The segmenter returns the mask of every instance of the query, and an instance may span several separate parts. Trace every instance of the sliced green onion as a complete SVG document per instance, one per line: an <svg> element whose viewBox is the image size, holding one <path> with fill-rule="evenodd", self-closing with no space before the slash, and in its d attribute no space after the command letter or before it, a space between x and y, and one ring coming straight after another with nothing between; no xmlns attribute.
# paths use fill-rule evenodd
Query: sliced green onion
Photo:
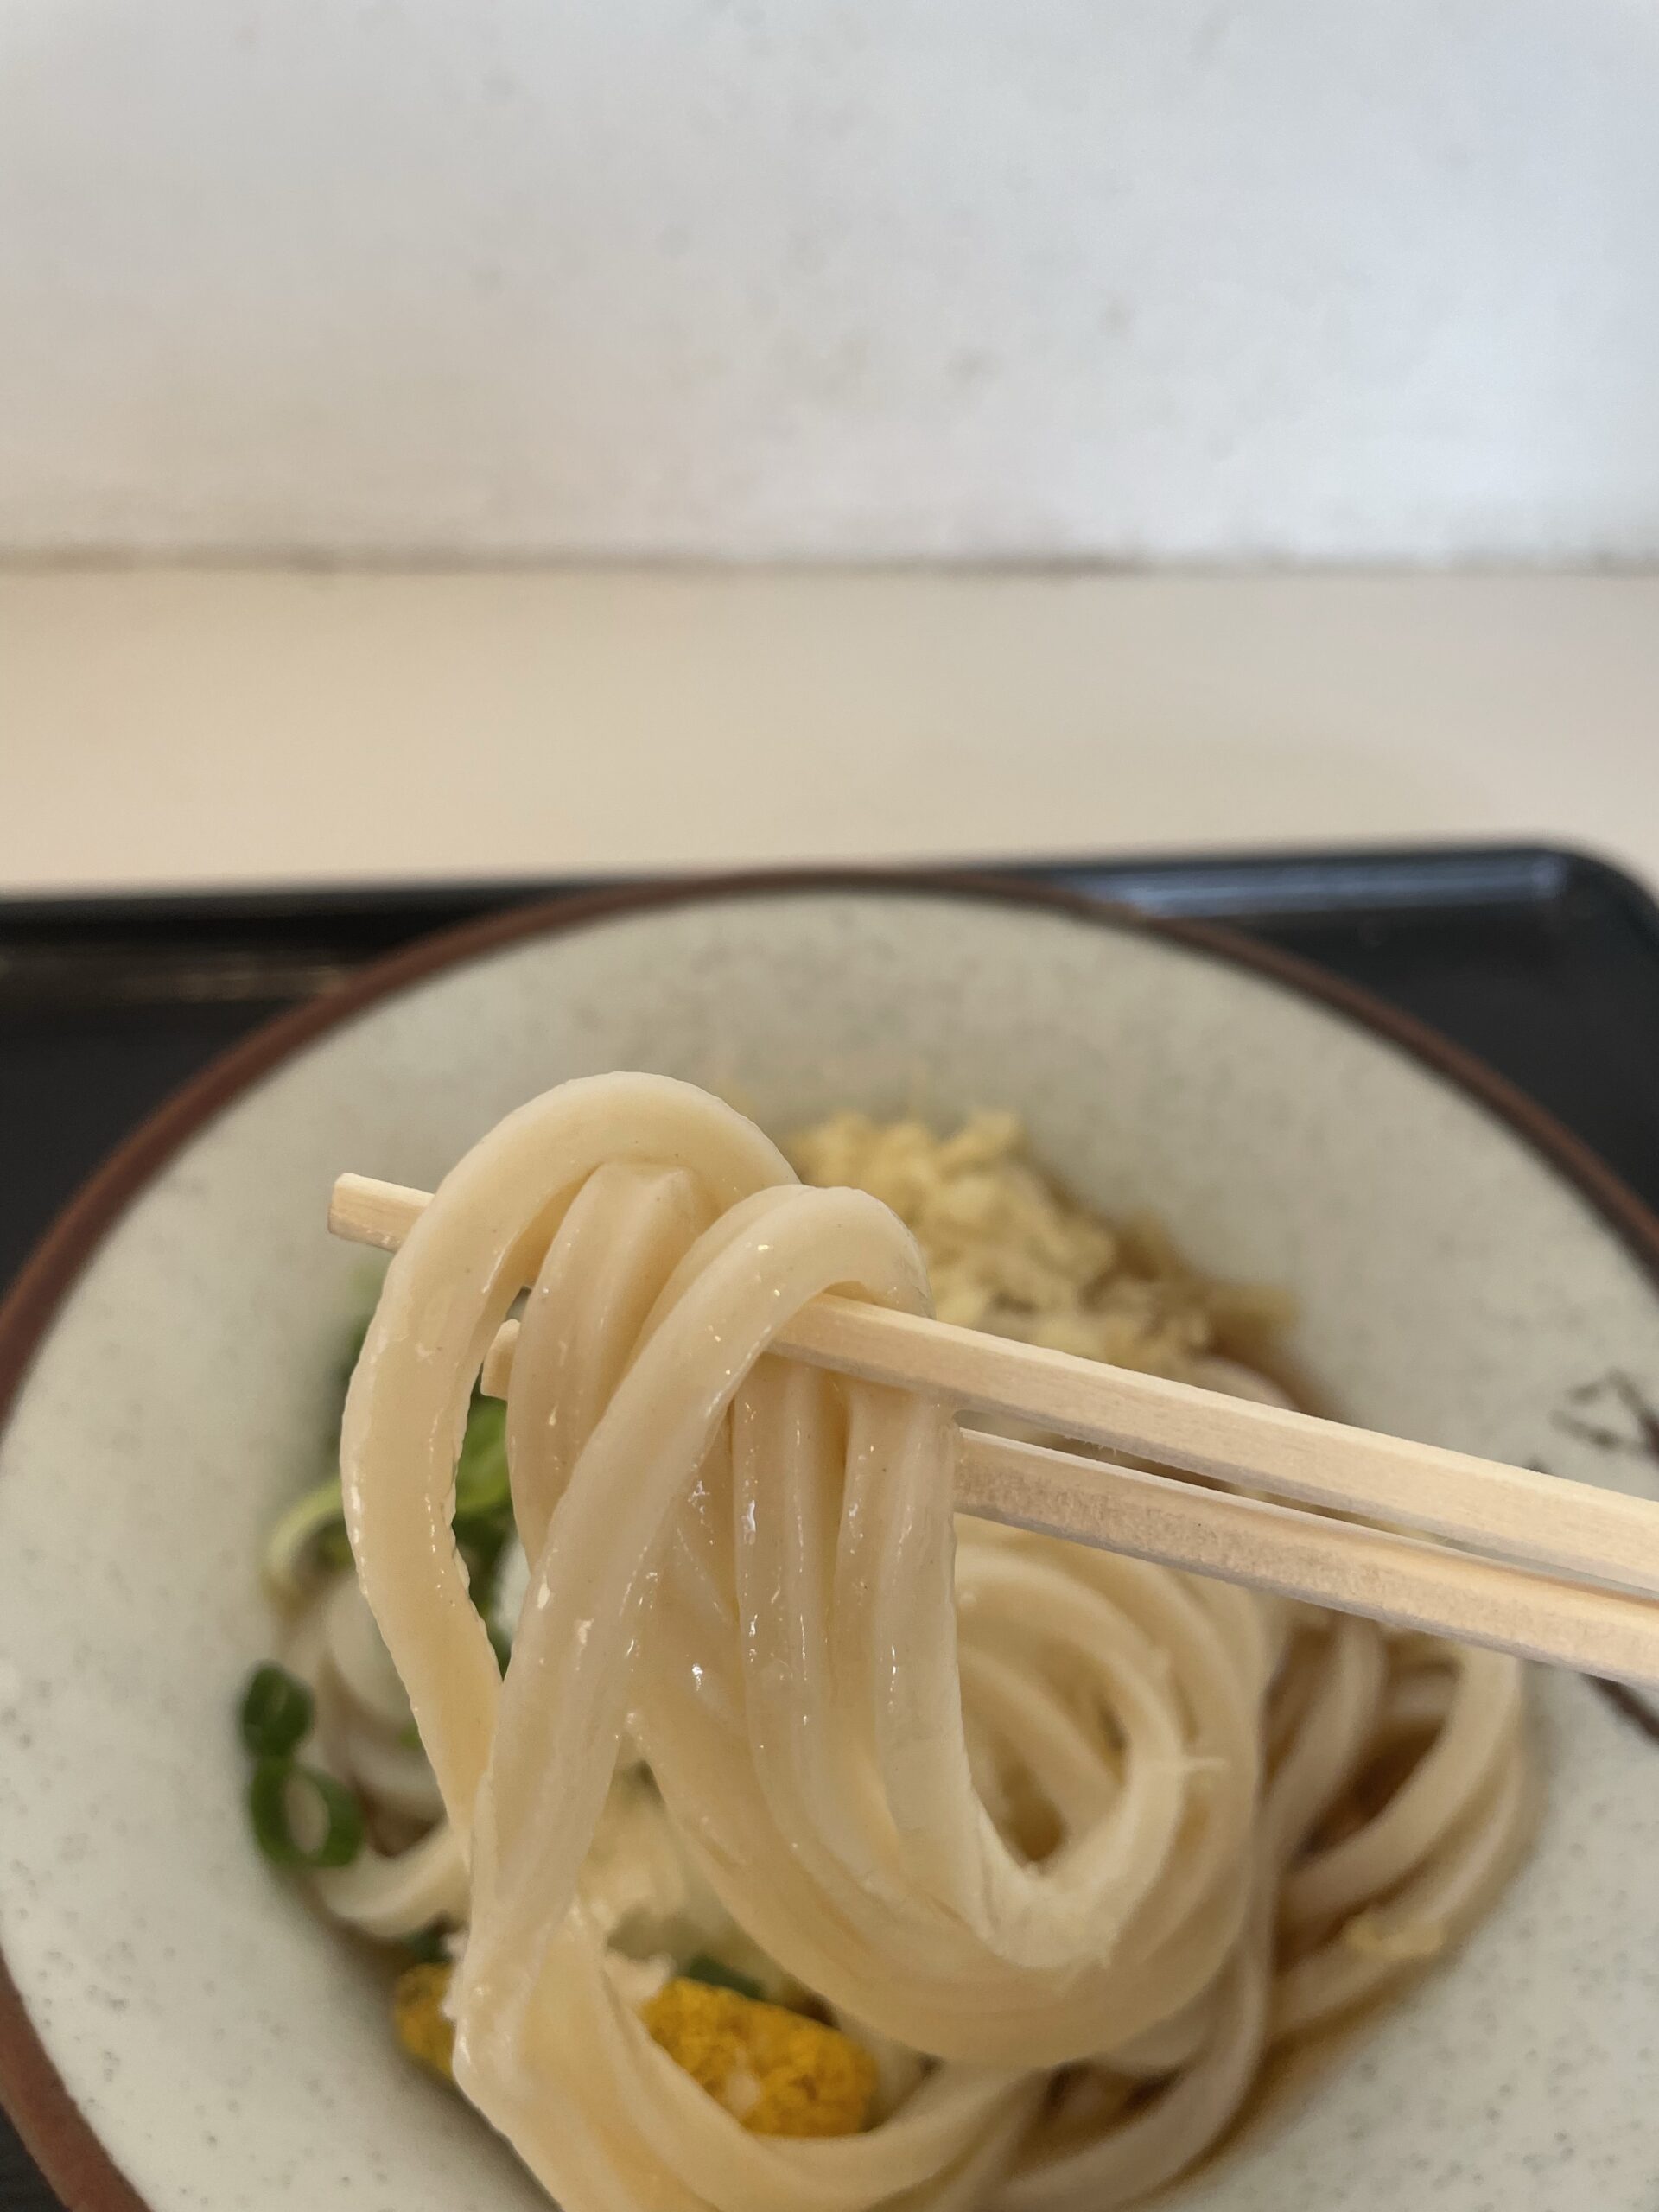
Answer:
<svg viewBox="0 0 1659 2212"><path fill-rule="evenodd" d="M280 1518L267 1541L264 1558L264 1577L276 1597L294 1604L304 1596L308 1572L319 1554L319 1548L337 1536L342 1547L345 1541L343 1501L338 1476L310 1490Z"/></svg>
<svg viewBox="0 0 1659 2212"><path fill-rule="evenodd" d="M510 1494L505 1442L505 1402L478 1395L472 1402L456 1467L454 1519L459 1523L498 1512L508 1504Z"/></svg>
<svg viewBox="0 0 1659 2212"><path fill-rule="evenodd" d="M449 1940L452 1931L448 1923L435 1920L426 1928L415 1931L401 1939L401 1946L414 1963L420 1964L444 1964L450 1961Z"/></svg>
<svg viewBox="0 0 1659 2212"><path fill-rule="evenodd" d="M481 1610L486 1610L487 1598L505 1535L489 1522L471 1521L455 1524L457 1544L474 1604Z"/></svg>
<svg viewBox="0 0 1659 2212"><path fill-rule="evenodd" d="M312 1548L312 1556L319 1567L333 1571L349 1569L355 1563L342 1516L340 1520L324 1527L315 1539Z"/></svg>
<svg viewBox="0 0 1659 2212"><path fill-rule="evenodd" d="M276 1865L321 1869L346 1866L356 1857L364 1840L362 1811L350 1790L334 1777L312 1766L282 1758L264 1758L256 1764L249 1788L249 1807L256 1840L267 1858ZM296 1834L296 1821L304 1833Z"/></svg>
<svg viewBox="0 0 1659 2212"><path fill-rule="evenodd" d="M727 1965L709 1953L700 1953L694 1955L680 1971L683 1978L730 1991L752 1999L761 2000L764 1997L763 1986L757 1981Z"/></svg>
<svg viewBox="0 0 1659 2212"><path fill-rule="evenodd" d="M239 1733L245 1749L257 1758L282 1757L294 1751L309 1731L314 1714L314 1697L308 1687L279 1665L269 1663L257 1667L249 1679L238 1712Z"/></svg>

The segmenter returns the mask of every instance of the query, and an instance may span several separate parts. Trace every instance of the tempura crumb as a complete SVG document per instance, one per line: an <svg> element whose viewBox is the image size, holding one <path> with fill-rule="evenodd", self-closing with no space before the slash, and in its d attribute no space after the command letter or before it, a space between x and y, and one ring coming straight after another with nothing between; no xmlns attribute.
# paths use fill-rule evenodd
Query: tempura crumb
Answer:
<svg viewBox="0 0 1659 2212"><path fill-rule="evenodd" d="M798 1173L812 1184L861 1187L887 1204L914 1233L925 1258L939 1319L1110 1363L1180 1376L1210 1353L1256 1350L1290 1319L1290 1304L1280 1293L1211 1279L1188 1265L1166 1232L1147 1220L1109 1224L1047 1180L1028 1159L1021 1122L1006 1111L973 1114L953 1135L941 1138L917 1119L883 1123L848 1110L799 1133L785 1147Z"/></svg>

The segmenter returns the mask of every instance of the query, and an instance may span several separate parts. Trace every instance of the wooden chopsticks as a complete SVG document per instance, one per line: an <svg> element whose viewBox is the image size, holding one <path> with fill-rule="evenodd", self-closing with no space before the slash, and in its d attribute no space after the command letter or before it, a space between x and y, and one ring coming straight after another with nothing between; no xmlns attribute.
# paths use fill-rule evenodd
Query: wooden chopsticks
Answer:
<svg viewBox="0 0 1659 2212"><path fill-rule="evenodd" d="M960 1510L1372 1618L1659 1688L1659 1503L1046 1350L838 1298L816 1300L776 1341L779 1353L1155 1462L1159 1471L1118 1465L968 1431L957 1495ZM425 1192L347 1174L336 1181L328 1217L332 1233L352 1241L395 1249L429 1200ZM484 1388L505 1393L518 1328L506 1323L485 1363ZM1269 1495L1265 1498L1200 1487L1166 1468Z"/></svg>

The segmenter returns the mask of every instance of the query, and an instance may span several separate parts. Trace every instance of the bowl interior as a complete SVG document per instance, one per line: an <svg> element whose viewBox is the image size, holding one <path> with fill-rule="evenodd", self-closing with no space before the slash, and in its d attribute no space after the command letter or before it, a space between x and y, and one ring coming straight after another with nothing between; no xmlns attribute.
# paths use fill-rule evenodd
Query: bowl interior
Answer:
<svg viewBox="0 0 1659 2212"><path fill-rule="evenodd" d="M408 2069L389 2043L381 1971L268 1877L245 1836L228 1707L239 1676L270 1641L254 1566L273 1511L326 1464L329 1384L365 1265L322 1234L327 1189L344 1166L428 1185L499 1113L564 1077L618 1066L661 1069L720 1089L776 1131L845 1103L950 1120L978 1105L1020 1112L1042 1160L1109 1211L1153 1206L1207 1266L1290 1284L1304 1301L1296 1350L1334 1402L1357 1421L1636 1489L1650 1470L1637 1452L1599 1452L1560 1425L1579 1393L1616 1370L1659 1401L1659 1292L1618 1235L1542 1157L1455 1086L1358 1024L1245 969L1154 937L1017 902L860 889L708 898L616 915L473 958L342 1020L206 1125L120 1217L71 1292L17 1398L0 1450L0 1950L70 2095L148 2205L429 2208L535 2203L537 2194L463 2107ZM1659 1845L1659 1751L1586 1683L1557 1676L1538 1686L1548 1804L1535 1856L1463 1957L1379 2020L1319 2083L1168 2202L1233 2212L1555 2203L1578 2186L1610 2212L1650 2212L1659 2164L1659 2101L1649 2094L1659 1983L1659 1893L1643 1878Z"/></svg>

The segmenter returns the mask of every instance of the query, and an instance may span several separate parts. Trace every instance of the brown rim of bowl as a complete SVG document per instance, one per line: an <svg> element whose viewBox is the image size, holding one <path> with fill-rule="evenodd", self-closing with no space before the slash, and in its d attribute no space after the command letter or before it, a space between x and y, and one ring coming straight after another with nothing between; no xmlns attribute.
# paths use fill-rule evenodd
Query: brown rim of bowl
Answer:
<svg viewBox="0 0 1659 2212"><path fill-rule="evenodd" d="M1424 1024L1294 957L1211 925L1154 918L1087 895L986 874L840 868L771 871L671 880L538 901L439 932L369 966L349 982L272 1020L212 1063L156 1109L89 1179L40 1241L0 1307L0 1430L37 1349L78 1277L130 1202L204 1125L271 1071L340 1023L414 982L500 947L636 912L728 898L824 892L906 893L1020 906L1181 944L1268 979L1349 1019L1461 1088L1524 1139L1600 1213L1659 1286L1659 1219L1582 1142L1503 1077ZM0 1955L0 2099L29 2151L71 2212L152 2212L109 2155L57 2074Z"/></svg>

